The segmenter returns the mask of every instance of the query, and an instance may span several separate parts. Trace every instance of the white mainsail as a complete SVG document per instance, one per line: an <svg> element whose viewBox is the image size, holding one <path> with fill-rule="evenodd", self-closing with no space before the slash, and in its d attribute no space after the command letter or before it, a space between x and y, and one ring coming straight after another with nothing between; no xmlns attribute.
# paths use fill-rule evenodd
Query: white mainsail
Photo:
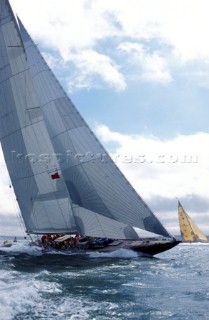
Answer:
<svg viewBox="0 0 209 320"><path fill-rule="evenodd" d="M1 111L0 116L2 146L8 168L21 211L27 228L31 232L41 233L48 228L49 232L60 232L62 227L64 232L69 232L75 228L85 234L95 236L105 236L125 239L138 239L133 227L137 227L150 232L170 237L168 232L122 174L87 125L70 100L41 55L20 21L19 20L20 30L19 30L7 0L0 0L1 5L0 46L0 52L4 58L0 63L0 69L3 74L0 86ZM41 153L49 157L49 161L28 161L27 164L13 159L17 152L26 155L31 152L37 159ZM52 179L52 173L57 174L57 179ZM64 217L67 223L63 220L59 217Z"/></svg>
<svg viewBox="0 0 209 320"><path fill-rule="evenodd" d="M53 162L47 163L40 158L35 160L36 155L43 155L49 152L54 153L53 147L48 134L34 90L33 85L29 71L24 49L16 22L9 5L8 1L0 0L0 106L0 133L1 143L5 159L11 179L26 227L28 232L65 232L71 230L75 230L75 224L67 189L59 167L58 160L54 157ZM57 181L50 176L55 172L59 172L62 178Z"/></svg>

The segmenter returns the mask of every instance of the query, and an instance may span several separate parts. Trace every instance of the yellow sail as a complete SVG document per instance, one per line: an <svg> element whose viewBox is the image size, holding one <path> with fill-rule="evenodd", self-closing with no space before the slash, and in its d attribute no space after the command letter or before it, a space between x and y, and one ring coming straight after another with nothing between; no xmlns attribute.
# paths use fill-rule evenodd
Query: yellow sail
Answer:
<svg viewBox="0 0 209 320"><path fill-rule="evenodd" d="M179 201L178 203L178 210L179 222L182 239L183 242L208 242L208 238L202 233L194 222L188 215L184 210Z"/></svg>

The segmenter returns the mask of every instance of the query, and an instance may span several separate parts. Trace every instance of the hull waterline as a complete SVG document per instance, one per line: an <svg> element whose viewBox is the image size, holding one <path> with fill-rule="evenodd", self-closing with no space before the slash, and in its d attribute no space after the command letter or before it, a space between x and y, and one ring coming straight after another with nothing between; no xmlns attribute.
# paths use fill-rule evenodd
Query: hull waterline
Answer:
<svg viewBox="0 0 209 320"><path fill-rule="evenodd" d="M122 249L128 250L140 253L140 254L145 255L153 256L155 255L171 249L178 245L181 241L171 240L173 241L154 240L138 241L120 240L116 240L105 246L100 246L88 247L78 246L72 249L57 249L53 247L49 246L47 247L43 247L43 252L45 253L49 252L52 250L59 252L57 253L61 252L66 251L64 252L82 253L97 252L102 253L107 252L113 252Z"/></svg>
<svg viewBox="0 0 209 320"><path fill-rule="evenodd" d="M123 249L131 250L137 252L148 255L155 255L171 249L178 245L181 241L123 241L117 245L111 244L103 248L100 248L90 249L90 251L109 252L111 252L122 248Z"/></svg>

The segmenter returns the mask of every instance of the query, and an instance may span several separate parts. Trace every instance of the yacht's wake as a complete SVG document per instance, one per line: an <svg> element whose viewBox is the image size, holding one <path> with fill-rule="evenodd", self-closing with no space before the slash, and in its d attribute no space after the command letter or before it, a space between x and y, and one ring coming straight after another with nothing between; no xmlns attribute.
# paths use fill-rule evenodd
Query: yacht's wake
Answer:
<svg viewBox="0 0 209 320"><path fill-rule="evenodd" d="M34 245L30 245L32 244L28 242L18 242L11 245L13 246L10 247L1 247L0 249L0 253L2 254L15 255L22 254L26 254L35 256L48 255L59 255L68 256L85 255L91 258L135 258L141 256L142 254L135 252L134 251L121 248L117 250L109 252L88 251L82 250L57 250L52 248L48 249L44 249L40 247Z"/></svg>
<svg viewBox="0 0 209 320"><path fill-rule="evenodd" d="M141 255L143 255L134 251L120 248L120 249L110 252L89 251L79 250L75 251L73 250L59 251L52 249L44 251L45 254L49 254L51 255L55 254L75 256L78 255L85 255L91 258L111 258L109 257L116 258L135 258Z"/></svg>
<svg viewBox="0 0 209 320"><path fill-rule="evenodd" d="M11 247L0 247L0 251L1 253L10 254L23 254L23 253L31 255L42 255L42 249L36 246L32 246L29 242L14 242Z"/></svg>
<svg viewBox="0 0 209 320"><path fill-rule="evenodd" d="M140 254L131 250L127 250L127 249L120 248L120 249L110 252L88 252L88 255L92 258L100 258L104 257L105 258L111 257L116 258L136 258L141 255Z"/></svg>

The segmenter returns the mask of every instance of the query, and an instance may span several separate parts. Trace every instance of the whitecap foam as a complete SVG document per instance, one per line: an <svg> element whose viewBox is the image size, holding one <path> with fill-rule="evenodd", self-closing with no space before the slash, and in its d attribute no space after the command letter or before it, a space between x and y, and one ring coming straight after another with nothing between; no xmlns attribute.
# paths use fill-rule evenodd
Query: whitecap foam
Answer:
<svg viewBox="0 0 209 320"><path fill-rule="evenodd" d="M3 320L11 320L21 315L27 314L31 314L31 319L35 314L35 318L39 318L39 316L45 313L48 308L49 303L54 306L54 301L49 299L47 295L57 295L62 294L62 286L54 282L45 281L36 279L37 275L33 278L29 278L28 274L24 274L17 272L10 272L5 273L0 272L0 285L1 289L0 294L0 314L4 316ZM3 277L7 276L7 281L3 281ZM52 313L48 318L53 318Z"/></svg>
<svg viewBox="0 0 209 320"><path fill-rule="evenodd" d="M131 250L124 249L120 248L120 249L110 252L88 252L88 255L92 258L100 258L104 257L105 258L109 257L116 258L136 258L140 255L138 253Z"/></svg>
<svg viewBox="0 0 209 320"><path fill-rule="evenodd" d="M209 243L195 242L189 243L183 242L178 245L183 246L209 246Z"/></svg>
<svg viewBox="0 0 209 320"><path fill-rule="evenodd" d="M114 310L118 308L118 305L114 303L108 302L100 302L98 303L94 301L86 299L85 297L85 300L76 299L72 298L66 298L59 306L56 310L58 315L59 315L59 319L79 320L84 319L97 319L94 317L92 317L92 313L99 313L100 310L106 310L106 319L112 318L112 314Z"/></svg>
<svg viewBox="0 0 209 320"><path fill-rule="evenodd" d="M6 275L9 280L7 283L3 282L0 276L0 284L1 288L0 295L0 314L4 316L3 320L11 320L19 317L26 318L29 314L30 319L34 318L53 319L53 318L60 319L78 320L85 319L92 319L92 314L105 310L111 318L112 312L119 306L110 302L96 302L91 300L86 297L78 297L68 293L68 295L64 294L62 285L54 281L37 280L37 275L30 279L28 274L15 273L11 272Z"/></svg>
<svg viewBox="0 0 209 320"><path fill-rule="evenodd" d="M121 258L135 258L141 255L141 253L133 252L135 251L131 250L121 248L114 251L108 252L109 251L104 252L94 251L78 251L80 250L74 251L67 250L65 251L60 251L53 249L48 250L44 251L44 253L52 255L58 255L56 254L65 255L75 256L78 255L87 255L91 258L100 258L104 257Z"/></svg>
<svg viewBox="0 0 209 320"><path fill-rule="evenodd" d="M136 258L142 255L140 252L135 252L135 251L122 248L110 252L88 251L72 251L68 250L64 251L59 251L54 249L46 250L40 247L31 245L31 243L27 242L18 242L11 245L13 246L10 247L1 247L0 249L2 252L9 253L19 254L24 253L31 255L39 256L44 254L55 255L59 254L60 255L65 255L69 256L78 255L87 255L91 258L111 258L109 257L116 258Z"/></svg>
<svg viewBox="0 0 209 320"><path fill-rule="evenodd" d="M17 253L15 254L21 253L19 254L24 253L32 255L42 255L42 248L36 246L32 246L29 242L19 242L15 243L12 243L12 246L10 247L1 247L0 249L2 252L9 253Z"/></svg>
<svg viewBox="0 0 209 320"><path fill-rule="evenodd" d="M16 315L25 313L29 309L35 307L40 300L40 298L36 290L34 290L34 286L30 285L29 281L19 281L18 276L17 276L6 283L0 279L1 292L0 290L0 314L4 316L4 320L9 320L14 319Z"/></svg>

